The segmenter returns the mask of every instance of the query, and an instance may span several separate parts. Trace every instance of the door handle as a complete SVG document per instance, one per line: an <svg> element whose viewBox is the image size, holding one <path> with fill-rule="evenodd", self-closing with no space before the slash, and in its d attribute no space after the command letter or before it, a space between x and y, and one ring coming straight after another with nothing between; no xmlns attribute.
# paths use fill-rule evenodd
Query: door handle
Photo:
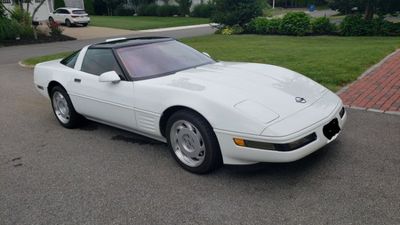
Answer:
<svg viewBox="0 0 400 225"><path fill-rule="evenodd" d="M74 82L79 83L81 83L81 79L76 78L75 77Z"/></svg>

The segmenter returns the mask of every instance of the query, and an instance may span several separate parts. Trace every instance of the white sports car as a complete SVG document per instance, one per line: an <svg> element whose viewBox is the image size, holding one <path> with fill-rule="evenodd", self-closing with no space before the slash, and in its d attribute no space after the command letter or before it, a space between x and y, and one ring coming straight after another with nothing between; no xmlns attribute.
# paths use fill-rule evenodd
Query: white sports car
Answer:
<svg viewBox="0 0 400 225"><path fill-rule="evenodd" d="M225 62L216 62L205 53L201 53L188 46L170 38L158 37L144 37L146 38L116 39L87 46L63 59L38 64L34 71L34 82L38 91L51 100L54 113L61 125L67 128L75 128L85 118L144 135L168 143L173 156L182 167L194 173L204 173L212 171L222 164L252 164L260 162L291 162L302 158L317 150L335 139L345 123L347 115L338 96L312 80L297 73L277 66L251 63Z"/></svg>

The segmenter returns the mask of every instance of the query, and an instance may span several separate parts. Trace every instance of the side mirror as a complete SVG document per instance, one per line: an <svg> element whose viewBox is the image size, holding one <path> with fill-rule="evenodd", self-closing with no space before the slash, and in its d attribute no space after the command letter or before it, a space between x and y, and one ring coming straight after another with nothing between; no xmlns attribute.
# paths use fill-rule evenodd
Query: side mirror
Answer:
<svg viewBox="0 0 400 225"><path fill-rule="evenodd" d="M210 58L212 57L206 52L202 52L204 55Z"/></svg>
<svg viewBox="0 0 400 225"><path fill-rule="evenodd" d="M110 71L108 72L102 73L99 77L99 82L108 82L117 83L121 80L118 74L114 71Z"/></svg>

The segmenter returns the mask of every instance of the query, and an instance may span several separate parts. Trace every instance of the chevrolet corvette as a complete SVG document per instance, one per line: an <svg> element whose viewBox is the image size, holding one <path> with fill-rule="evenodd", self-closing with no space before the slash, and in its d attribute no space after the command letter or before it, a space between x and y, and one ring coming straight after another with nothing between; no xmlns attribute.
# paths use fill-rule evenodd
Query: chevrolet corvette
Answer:
<svg viewBox="0 0 400 225"><path fill-rule="evenodd" d="M347 114L339 97L321 85L298 73L278 66L243 62L225 62L213 60L207 53L202 53L172 38L160 37L144 37L140 38L119 38L86 46L63 59L50 61L38 64L34 70L34 85L39 92L50 100L53 111L59 123L66 128L74 128L79 126L84 118L133 132L167 143L174 159L185 169L194 173L206 173L214 170L223 164L247 165L262 162L292 162L308 155L336 139L345 124Z"/></svg>

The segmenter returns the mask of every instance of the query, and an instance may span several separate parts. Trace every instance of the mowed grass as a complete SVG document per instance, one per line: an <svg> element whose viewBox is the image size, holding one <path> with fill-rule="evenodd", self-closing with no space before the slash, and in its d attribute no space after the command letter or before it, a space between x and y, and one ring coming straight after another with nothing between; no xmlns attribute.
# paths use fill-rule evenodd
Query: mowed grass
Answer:
<svg viewBox="0 0 400 225"><path fill-rule="evenodd" d="M183 42L195 48L200 51L209 53L215 59L223 61L231 61L252 62L270 64L276 65L288 68L303 74L320 83L327 87L333 91L337 91L343 86L353 81L371 66L377 63L386 56L400 47L400 38L396 37L346 37L326 36L304 37L276 36L240 35L225 36L221 35L210 35L210 36L182 39ZM59 54L29 59L22 62L33 65L39 62L59 58L70 53Z"/></svg>
<svg viewBox="0 0 400 225"><path fill-rule="evenodd" d="M343 86L353 81L371 66L377 63L386 56L400 47L400 38L396 37L346 37L326 36L304 37L278 36L240 35L225 36L219 35L212 35L210 36L184 39L184 42L201 51L208 52L213 58L224 61L237 61L263 63L276 65L288 68L303 74L320 83L332 90L337 91Z"/></svg>
<svg viewBox="0 0 400 225"><path fill-rule="evenodd" d="M63 58L71 54L73 52L62 52L60 53L54 54L42 56L30 58L23 60L22 63L29 66L33 66L39 63L52 60Z"/></svg>
<svg viewBox="0 0 400 225"><path fill-rule="evenodd" d="M135 30L140 30L160 28L164 28L171 27L192 25L205 24L209 23L209 19L204 18L182 17L161 17L139 16L91 16L91 25L94 26L116 28L120 29Z"/></svg>

